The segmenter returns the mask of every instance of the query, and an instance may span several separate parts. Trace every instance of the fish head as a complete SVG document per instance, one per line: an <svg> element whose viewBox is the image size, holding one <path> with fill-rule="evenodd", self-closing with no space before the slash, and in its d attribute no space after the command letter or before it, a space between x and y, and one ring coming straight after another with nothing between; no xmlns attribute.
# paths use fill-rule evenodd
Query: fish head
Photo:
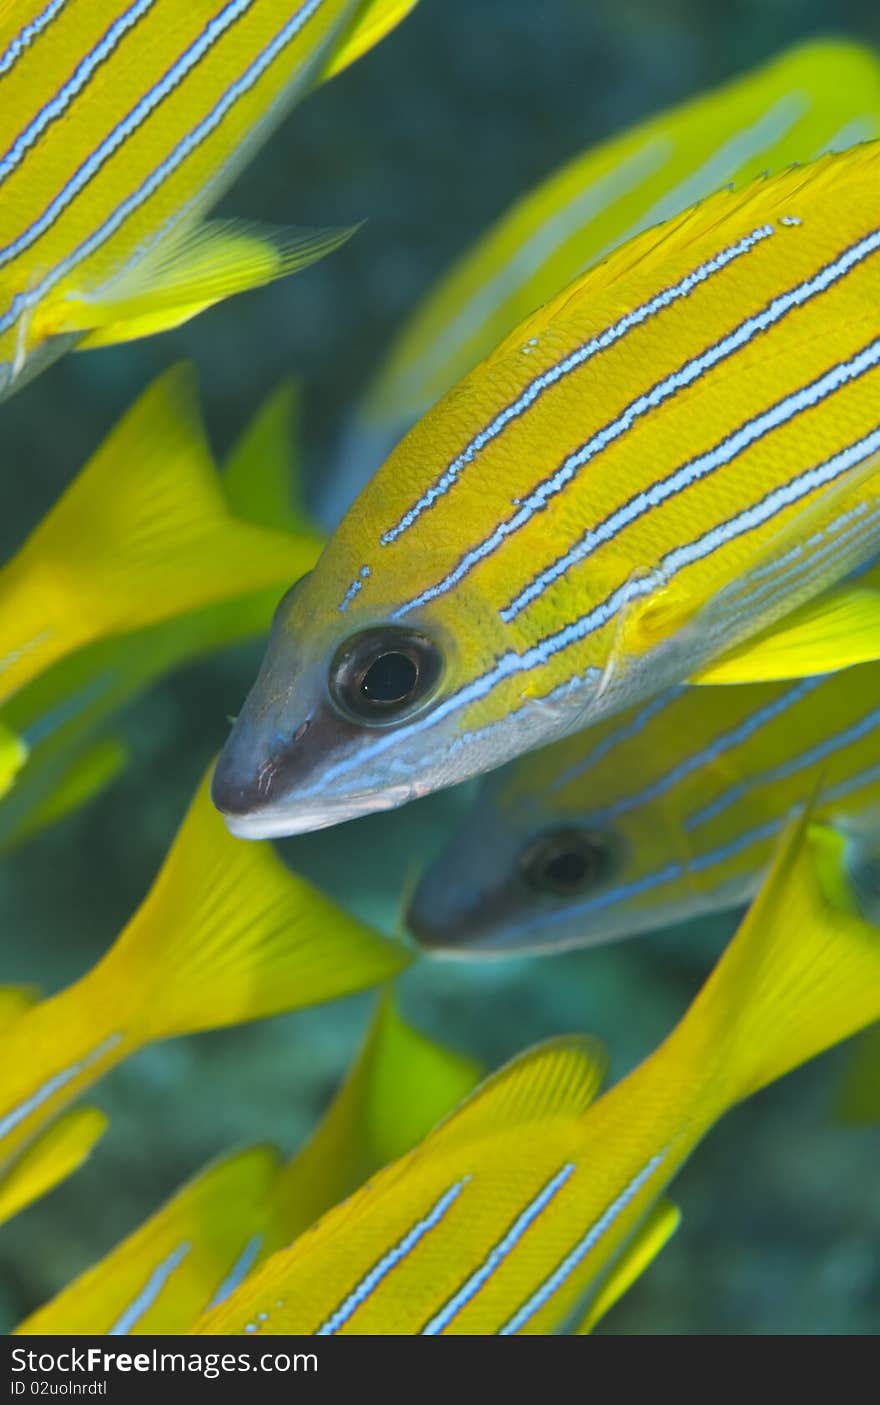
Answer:
<svg viewBox="0 0 880 1405"><path fill-rule="evenodd" d="M508 760L514 739L485 725L492 720L468 697L467 682L480 673L482 656L497 627L497 615L477 592L462 591L456 598L401 615L398 608L407 586L393 552L368 574L358 567L364 551L353 524L361 519L356 512L343 523L312 572L289 591L276 610L263 666L218 760L212 793L232 832L244 838L266 838L314 830L402 804ZM492 698L493 707L510 708L510 700ZM469 745L474 734L479 732L481 746Z"/></svg>
<svg viewBox="0 0 880 1405"><path fill-rule="evenodd" d="M654 930L742 900L753 875L747 864L723 874L722 885L714 868L704 873L699 862L699 839L689 834L683 820L698 796L713 795L724 782L724 774L710 767L667 790L661 780L677 763L689 737L682 732L675 751L674 715L683 708L673 694L664 717L664 698L651 705L656 714L647 721L650 709L635 710L525 756L484 781L474 804L415 886L405 919L418 944L433 952L464 956L520 955L594 945Z"/></svg>
<svg viewBox="0 0 880 1405"><path fill-rule="evenodd" d="M400 523L419 488L420 434L412 431L346 514L312 571L280 602L263 666L215 769L214 798L236 836L260 838L306 832L390 808L483 773L566 728L576 706L565 697L549 698L516 666L526 647L518 622L503 622L490 576L478 569L434 598L429 584L447 577L461 553L461 537L442 515L424 531L392 538L387 523Z"/></svg>

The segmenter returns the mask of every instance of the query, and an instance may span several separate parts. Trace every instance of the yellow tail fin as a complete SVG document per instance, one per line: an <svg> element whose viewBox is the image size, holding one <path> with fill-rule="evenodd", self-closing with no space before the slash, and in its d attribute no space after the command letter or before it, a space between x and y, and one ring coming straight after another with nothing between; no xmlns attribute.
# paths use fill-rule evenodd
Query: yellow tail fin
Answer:
<svg viewBox="0 0 880 1405"><path fill-rule="evenodd" d="M409 963L409 952L351 918L285 867L270 845L242 843L232 838L211 803L206 776L150 893L105 958L76 984L13 1020L0 1046L0 1162L11 1157L38 1134L51 1118L126 1056L146 1042L260 1018L318 1003L385 981Z"/></svg>
<svg viewBox="0 0 880 1405"><path fill-rule="evenodd" d="M860 918L844 878L844 838L827 828L810 826L807 812L787 831L773 870L727 951L673 1037L689 1044L685 1054L718 1071L712 1095L722 1107L743 1098L880 1018L880 931Z"/></svg>
<svg viewBox="0 0 880 1405"><path fill-rule="evenodd" d="M0 576L0 701L53 664L89 642L122 634L266 587L286 584L312 565L318 550L317 540L255 526L232 517L201 426L192 374L182 366L160 377L128 412Z"/></svg>

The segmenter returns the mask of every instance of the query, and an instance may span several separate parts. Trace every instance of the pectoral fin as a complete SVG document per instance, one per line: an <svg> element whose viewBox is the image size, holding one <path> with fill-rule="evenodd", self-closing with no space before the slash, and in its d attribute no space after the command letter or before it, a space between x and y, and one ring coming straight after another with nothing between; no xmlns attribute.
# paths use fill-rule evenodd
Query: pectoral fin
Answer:
<svg viewBox="0 0 880 1405"><path fill-rule="evenodd" d="M785 680L833 672L880 658L880 591L858 584L845 584L828 591L799 608L773 628L731 651L688 681L698 684L737 684Z"/></svg>
<svg viewBox="0 0 880 1405"><path fill-rule="evenodd" d="M107 1117L96 1107L87 1106L75 1109L60 1118L20 1155L0 1183L0 1224L6 1221L59 1184L82 1165L107 1127Z"/></svg>
<svg viewBox="0 0 880 1405"><path fill-rule="evenodd" d="M126 274L89 295L65 301L59 315L53 308L52 334L78 332L85 333L77 349L93 349L163 332L179 325L226 297L263 285L307 266L347 241L354 228L324 229L273 228L231 221L213 221L198 226L156 250Z"/></svg>

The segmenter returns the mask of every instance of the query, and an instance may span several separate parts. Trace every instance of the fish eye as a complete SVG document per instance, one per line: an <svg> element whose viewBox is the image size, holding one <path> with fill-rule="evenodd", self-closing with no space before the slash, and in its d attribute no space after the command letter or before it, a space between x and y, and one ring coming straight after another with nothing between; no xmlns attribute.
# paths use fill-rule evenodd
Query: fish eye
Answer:
<svg viewBox="0 0 880 1405"><path fill-rule="evenodd" d="M608 843L602 835L578 829L563 829L543 836L525 849L519 860L521 872L529 886L536 891L563 897L570 897L580 894L602 879L608 871L610 856Z"/></svg>
<svg viewBox="0 0 880 1405"><path fill-rule="evenodd" d="M420 709L433 695L442 671L442 655L433 641L421 633L403 628L388 626L364 631L345 642L336 653L330 671L329 684L331 697L339 710L356 721L373 725L388 725L407 718Z"/></svg>

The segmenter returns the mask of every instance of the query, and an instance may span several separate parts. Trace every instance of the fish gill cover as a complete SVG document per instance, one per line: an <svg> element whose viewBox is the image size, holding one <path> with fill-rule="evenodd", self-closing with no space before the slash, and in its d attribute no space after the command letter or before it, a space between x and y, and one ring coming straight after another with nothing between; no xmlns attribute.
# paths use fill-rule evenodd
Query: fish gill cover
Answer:
<svg viewBox="0 0 880 1405"><path fill-rule="evenodd" d="M4 478L0 580L0 1065L0 1218L11 1275L0 1296L4 1327L24 1333L312 1333L871 1332L877 1314L876 1025L842 1058L814 1059L880 1017L876 675L880 635L877 577L876 145L880 132L880 34L870 8L848 36L814 35L799 12L735 20L689 0L668 15L638 0L623 27L619 7L425 0L15 0L0 7L0 465ZM210 773L234 723L213 794L241 835L298 833L278 845L231 834L209 797ZM497 960L499 954L578 948L551 960ZM270 661L243 709L271 626Z"/></svg>

